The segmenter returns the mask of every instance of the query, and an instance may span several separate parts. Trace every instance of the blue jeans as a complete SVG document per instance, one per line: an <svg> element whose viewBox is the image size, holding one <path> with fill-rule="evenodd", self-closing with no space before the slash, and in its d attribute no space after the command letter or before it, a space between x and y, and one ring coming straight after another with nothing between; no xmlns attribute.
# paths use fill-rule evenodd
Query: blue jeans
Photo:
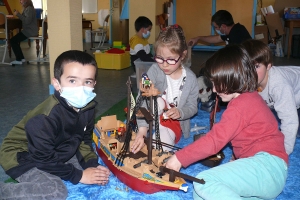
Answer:
<svg viewBox="0 0 300 200"><path fill-rule="evenodd" d="M287 165L283 159L265 152L260 152L252 157L239 159L201 172L196 177L200 179L204 179L205 184L194 183L194 190L193 195L194 199L199 199L211 200L220 199L224 200L249 199L274 199L282 192L287 178Z"/></svg>

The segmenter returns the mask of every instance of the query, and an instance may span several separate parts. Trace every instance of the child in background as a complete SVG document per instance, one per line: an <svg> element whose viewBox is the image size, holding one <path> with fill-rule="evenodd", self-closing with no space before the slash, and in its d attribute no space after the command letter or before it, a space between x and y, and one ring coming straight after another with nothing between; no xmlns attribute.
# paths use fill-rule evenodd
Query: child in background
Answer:
<svg viewBox="0 0 300 200"><path fill-rule="evenodd" d="M0 183L0 199L66 199L68 195L67 188L61 179L69 181L75 184L79 183L88 184L96 184L103 185L107 184L110 172L107 168L99 165L97 155L93 152L92 143L92 133L94 126L94 122L95 106L98 104L93 100L96 95L93 90L96 83L97 69L97 65L95 59L88 54L80 51L73 50L62 53L57 59L54 64L54 78L52 78L52 83L55 89L55 93L31 111L16 125L12 129L4 139L0 151L0 164L9 176L20 182L16 184L10 183Z"/></svg>
<svg viewBox="0 0 300 200"><path fill-rule="evenodd" d="M286 181L287 173L288 156L285 151L284 146L284 136L279 130L274 116L257 91L257 73L245 49L238 45L229 45L220 50L207 60L205 68L206 76L213 82L213 89L220 97L224 102L229 102L227 108L222 115L221 120L213 126L209 132L191 144L176 152L166 163L166 167L174 170L179 171L182 166L185 167L197 161L218 153L226 144L231 143L236 160L218 166L201 172L196 177L200 179L204 179L205 184L201 184L194 182L194 199L250 199L254 198L261 199L273 199L280 194L284 187Z"/></svg>
<svg viewBox="0 0 300 200"><path fill-rule="evenodd" d="M155 43L154 47L156 54L155 59L156 63L151 66L147 73L154 86L160 91L166 109L169 109L164 114L165 118L161 117L159 126L160 134L160 138L162 142L173 145L181 139L182 132L185 138L189 137L190 131L190 118L197 113L197 101L199 88L197 82L196 76L189 68L185 68L183 65L187 58L187 46L183 30L179 25L173 25L162 29ZM145 120L137 120L137 122L139 129L135 140L131 148L132 152L136 153L143 147L144 143L143 137L147 135L148 125ZM170 150L169 148L163 147L164 150ZM153 137L155 138L155 133Z"/></svg>
<svg viewBox="0 0 300 200"><path fill-rule="evenodd" d="M300 137L300 132L299 127L300 121L300 66L272 66L272 54L268 46L262 42L257 40L248 40L243 43L243 45L246 49L253 63L256 67L258 78L259 93L268 105L270 107L280 123L280 129L285 137L285 147L287 154L291 154L294 148L297 132Z"/></svg>
<svg viewBox="0 0 300 200"><path fill-rule="evenodd" d="M152 26L152 22L148 18L144 16L141 16L136 19L135 23L135 27L136 33L133 37L131 37L129 42L130 48L131 61L131 65L135 73L135 66L134 61L138 59L138 57L141 61L148 62L154 62L153 57L150 46L148 42L148 38L150 37L150 33ZM136 75L135 74L131 77L135 77Z"/></svg>

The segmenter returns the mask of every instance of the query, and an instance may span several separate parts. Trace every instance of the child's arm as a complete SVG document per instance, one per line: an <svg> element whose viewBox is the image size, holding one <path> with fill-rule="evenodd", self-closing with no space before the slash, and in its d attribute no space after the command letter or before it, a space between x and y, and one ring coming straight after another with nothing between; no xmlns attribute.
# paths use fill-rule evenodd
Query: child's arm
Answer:
<svg viewBox="0 0 300 200"><path fill-rule="evenodd" d="M176 155L172 155L168 160L169 161L167 161L165 166L170 169L177 171L179 171L182 166L180 162L177 158Z"/></svg>
<svg viewBox="0 0 300 200"><path fill-rule="evenodd" d="M146 127L139 127L139 130L134 141L132 146L131 147L131 151L134 153L136 153L141 150L144 145L144 138L147 134L148 128Z"/></svg>
<svg viewBox="0 0 300 200"><path fill-rule="evenodd" d="M92 112L91 110L87 116L89 122L86 127L86 130L84 131L83 140L80 145L78 149L77 155L80 154L78 157L82 157L84 159L80 160L80 164L84 170L85 169L91 167L96 167L99 165L98 160L97 154L93 151L92 142L93 144L92 135L94 128L95 110Z"/></svg>
<svg viewBox="0 0 300 200"><path fill-rule="evenodd" d="M275 111L276 111L281 123L280 127L281 131L284 135L284 144L287 154L291 154L293 151L295 143L297 132L298 131L299 123L296 105L295 98L293 90L290 86L286 85L283 86L271 88L273 89L270 92L270 93L272 100L273 98Z"/></svg>

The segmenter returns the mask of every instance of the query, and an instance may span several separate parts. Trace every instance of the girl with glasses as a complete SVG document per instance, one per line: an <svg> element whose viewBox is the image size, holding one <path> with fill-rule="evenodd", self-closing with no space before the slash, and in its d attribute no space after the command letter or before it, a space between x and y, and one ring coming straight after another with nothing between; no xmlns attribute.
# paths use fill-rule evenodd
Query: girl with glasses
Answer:
<svg viewBox="0 0 300 200"><path fill-rule="evenodd" d="M154 86L159 90L161 95L158 99L158 103L161 111L164 110L164 112L160 112L160 124L159 128L160 132L160 138L162 142L172 145L176 144L180 139L183 133L185 138L188 138L190 134L190 118L196 114L198 110L197 107L197 101L199 88L195 74L188 68L184 67L184 64L187 59L187 46L183 30L180 26L176 24L162 29L154 45L154 49L156 54L155 59L156 63L151 66L147 73L148 76ZM146 121L138 118L137 122L139 129L136 137L130 150L134 153L138 152L144 145L144 141L143 137L147 135L148 125ZM172 150L169 148L163 147L164 150ZM155 134L153 134L153 138L155 139Z"/></svg>

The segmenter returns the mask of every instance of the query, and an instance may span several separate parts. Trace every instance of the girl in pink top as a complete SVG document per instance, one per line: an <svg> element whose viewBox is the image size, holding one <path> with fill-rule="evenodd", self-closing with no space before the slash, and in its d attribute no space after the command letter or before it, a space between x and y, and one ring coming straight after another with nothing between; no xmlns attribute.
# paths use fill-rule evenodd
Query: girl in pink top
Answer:
<svg viewBox="0 0 300 200"><path fill-rule="evenodd" d="M279 195L283 189L286 181L287 173L288 156L285 151L284 146L284 135L279 131L277 121L266 104L257 92L257 75L254 64L252 65L246 50L242 47L238 45L231 46L227 46L215 53L206 63L205 70L206 74L213 84L213 89L224 102L229 102L227 108L224 112L220 121L214 125L212 129L207 134L181 150L176 152L166 163L166 167L174 170L179 171L182 166L185 167L199 160L206 158L219 152L227 143L231 143L236 160L198 173L197 178L205 180L205 184L194 183L194 191L193 195L194 199L223 199L221 200L247 199L251 198L258 199L272 199Z"/></svg>

